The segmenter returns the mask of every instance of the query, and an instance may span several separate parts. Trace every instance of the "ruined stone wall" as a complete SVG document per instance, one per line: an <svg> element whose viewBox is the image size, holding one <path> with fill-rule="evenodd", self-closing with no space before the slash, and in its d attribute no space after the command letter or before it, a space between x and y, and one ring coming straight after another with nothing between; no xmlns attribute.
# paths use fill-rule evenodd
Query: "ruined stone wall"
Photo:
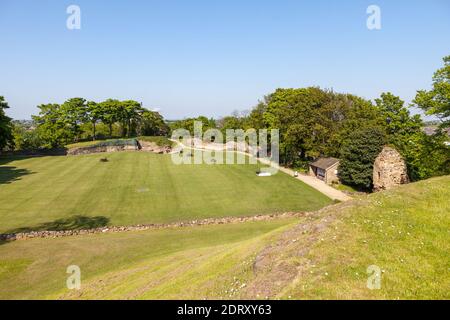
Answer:
<svg viewBox="0 0 450 320"><path fill-rule="evenodd" d="M150 230L166 228L174 228L209 225L217 225L235 223L239 223L257 221L269 221L277 219L308 216L314 214L313 212L287 212L283 213L278 213L267 215L259 215L242 217L209 218L205 219L163 224L146 224L127 226L108 226L90 229L53 231L35 231L20 233L0 234L0 241L5 241L26 240L36 238L55 238L81 235L105 233L112 233Z"/></svg>
<svg viewBox="0 0 450 320"><path fill-rule="evenodd" d="M373 179L374 191L386 190L398 185L408 183L409 179L407 173L407 168L406 164L404 160L397 150L391 147L385 146L375 160L374 164L373 173Z"/></svg>
<svg viewBox="0 0 450 320"><path fill-rule="evenodd" d="M141 151L153 152L156 153L161 154L170 153L172 150L173 149L169 146L160 146L153 142L141 141L139 141L139 143L141 147Z"/></svg>
<svg viewBox="0 0 450 320"><path fill-rule="evenodd" d="M117 146L111 145L113 146L91 146L75 148L69 150L67 154L70 155L75 155L90 154L95 153L110 152L114 152L130 150L138 150L138 146L124 145Z"/></svg>
<svg viewBox="0 0 450 320"><path fill-rule="evenodd" d="M131 145L111 145L95 146L97 145L91 146L81 147L75 148L68 150L67 155L79 155L97 153L108 152L131 151L136 151L140 150L162 154L171 152L171 146L158 146L156 143L143 141L138 141L139 146Z"/></svg>

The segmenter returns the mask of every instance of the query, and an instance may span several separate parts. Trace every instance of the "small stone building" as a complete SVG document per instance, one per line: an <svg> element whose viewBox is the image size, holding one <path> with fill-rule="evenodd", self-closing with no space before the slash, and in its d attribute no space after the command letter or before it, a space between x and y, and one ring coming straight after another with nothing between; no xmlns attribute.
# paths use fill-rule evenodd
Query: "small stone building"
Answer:
<svg viewBox="0 0 450 320"><path fill-rule="evenodd" d="M339 159L330 157L322 157L310 163L309 168L309 174L323 181L328 184L332 184L334 182L339 182L338 173Z"/></svg>
<svg viewBox="0 0 450 320"><path fill-rule="evenodd" d="M408 183L409 179L407 173L407 167L405 162L403 158L398 151L391 147L385 146L375 160L373 170L373 187L374 191L386 190L398 185Z"/></svg>

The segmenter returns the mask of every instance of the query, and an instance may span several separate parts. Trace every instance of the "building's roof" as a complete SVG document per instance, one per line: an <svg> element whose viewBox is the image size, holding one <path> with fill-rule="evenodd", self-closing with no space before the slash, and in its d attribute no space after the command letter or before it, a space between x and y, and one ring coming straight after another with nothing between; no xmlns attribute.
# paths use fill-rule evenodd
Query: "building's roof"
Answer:
<svg viewBox="0 0 450 320"><path fill-rule="evenodd" d="M339 162L339 159L331 157L327 157L329 158L320 158L310 163L310 165L318 168L326 170L334 165Z"/></svg>

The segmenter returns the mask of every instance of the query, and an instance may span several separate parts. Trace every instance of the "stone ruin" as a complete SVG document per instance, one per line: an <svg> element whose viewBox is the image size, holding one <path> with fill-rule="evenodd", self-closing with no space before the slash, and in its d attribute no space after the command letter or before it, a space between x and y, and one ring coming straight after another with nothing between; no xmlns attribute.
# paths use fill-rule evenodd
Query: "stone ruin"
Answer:
<svg viewBox="0 0 450 320"><path fill-rule="evenodd" d="M172 150L173 149L169 146L160 146L157 144L153 142L142 141L138 141L139 145L139 150L144 151L151 152L159 154L166 154L171 152Z"/></svg>
<svg viewBox="0 0 450 320"><path fill-rule="evenodd" d="M406 164L403 158L398 151L391 147L385 146L375 160L373 170L373 187L374 191L386 190L398 185L408 183L409 181Z"/></svg>
<svg viewBox="0 0 450 320"><path fill-rule="evenodd" d="M153 142L140 141L136 140L135 144L106 144L101 143L98 145L87 146L74 148L68 150L66 155L79 155L97 153L109 152L130 151L143 151L156 153L161 154L171 153L172 149L170 146L160 146Z"/></svg>
<svg viewBox="0 0 450 320"><path fill-rule="evenodd" d="M67 151L68 156L69 155L79 155L96 153L109 152L130 151L134 151L138 150L138 146L128 145L122 145L118 146L112 145L108 146L104 145L100 146L93 145L95 146L87 146L83 147L73 148Z"/></svg>

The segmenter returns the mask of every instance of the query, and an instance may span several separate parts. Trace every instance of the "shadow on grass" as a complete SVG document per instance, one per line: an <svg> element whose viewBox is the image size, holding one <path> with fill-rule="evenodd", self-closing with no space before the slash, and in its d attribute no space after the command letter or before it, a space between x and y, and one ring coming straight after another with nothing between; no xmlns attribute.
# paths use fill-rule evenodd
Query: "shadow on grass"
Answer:
<svg viewBox="0 0 450 320"><path fill-rule="evenodd" d="M32 174L32 172L31 171L27 169L23 169L12 166L0 166L0 184L6 184L11 183L15 181L20 180L20 177L25 175Z"/></svg>
<svg viewBox="0 0 450 320"><path fill-rule="evenodd" d="M91 229L98 228L106 226L110 222L109 218L102 216L87 217L87 216L76 215L71 217L67 218L58 219L52 222L48 222L40 224L35 226L27 227L23 227L7 231L5 234L22 233L36 231L59 231L76 230Z"/></svg>

